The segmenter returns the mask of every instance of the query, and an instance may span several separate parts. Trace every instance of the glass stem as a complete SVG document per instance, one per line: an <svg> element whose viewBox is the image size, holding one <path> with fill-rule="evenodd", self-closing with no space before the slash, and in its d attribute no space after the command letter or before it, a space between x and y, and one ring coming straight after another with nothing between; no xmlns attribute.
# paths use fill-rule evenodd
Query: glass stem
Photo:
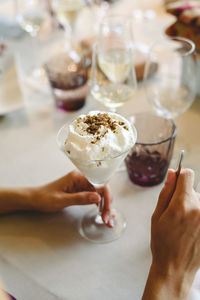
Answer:
<svg viewBox="0 0 200 300"><path fill-rule="evenodd" d="M103 211L104 205L104 196L101 196L101 200L98 204L99 214L101 215Z"/></svg>
<svg viewBox="0 0 200 300"><path fill-rule="evenodd" d="M65 47L67 51L70 51L72 48L72 29L69 27L67 25L64 29L65 35Z"/></svg>
<svg viewBox="0 0 200 300"><path fill-rule="evenodd" d="M99 225L104 225L104 223L102 219L102 214L104 206L104 196L101 196L101 200L99 204L98 205L98 212L95 218L95 223Z"/></svg>
<svg viewBox="0 0 200 300"><path fill-rule="evenodd" d="M103 220L102 219L102 214L104 207L104 197L102 193L101 194L99 193L101 197L101 201L98 203L97 208L98 206L98 211L97 215L95 219L95 222L100 225L104 224ZM97 188L102 188L102 192L104 188L104 185L94 185L96 189Z"/></svg>

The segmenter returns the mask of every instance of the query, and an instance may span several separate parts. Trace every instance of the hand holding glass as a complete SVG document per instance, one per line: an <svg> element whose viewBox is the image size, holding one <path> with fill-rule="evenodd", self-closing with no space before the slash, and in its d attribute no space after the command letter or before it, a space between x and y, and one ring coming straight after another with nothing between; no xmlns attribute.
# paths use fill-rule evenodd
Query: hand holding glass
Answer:
<svg viewBox="0 0 200 300"><path fill-rule="evenodd" d="M126 223L119 211L113 210L114 217L113 220L113 228L108 228L102 220L101 215L101 207L99 207L100 210L97 214L96 210L92 210L85 215L81 221L80 232L83 237L93 242L100 243L104 243L112 241L120 237L126 226ZM77 157L73 157L70 153L64 152L72 162L83 174L90 182L94 187L98 188L102 187L107 184L111 177L120 165L127 155L130 149L126 149L128 150L114 157L110 157L105 159L99 160L84 160ZM68 125L64 125L58 132L57 141L58 146L62 151L66 140L68 137ZM136 139L137 135L135 127L132 127L133 133Z"/></svg>

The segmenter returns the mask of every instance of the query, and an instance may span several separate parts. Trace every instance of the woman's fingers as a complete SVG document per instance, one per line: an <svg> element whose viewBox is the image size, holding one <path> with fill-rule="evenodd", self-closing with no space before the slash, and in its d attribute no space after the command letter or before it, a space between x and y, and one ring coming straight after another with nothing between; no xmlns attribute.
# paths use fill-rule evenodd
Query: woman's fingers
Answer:
<svg viewBox="0 0 200 300"><path fill-rule="evenodd" d="M102 218L104 222L108 227L112 228L114 225L114 216L111 212L111 208L112 196L110 188L107 186L106 186L101 189L98 189L98 191L104 198L104 204L102 208Z"/></svg>
<svg viewBox="0 0 200 300"><path fill-rule="evenodd" d="M154 220L158 220L167 208L173 195L176 185L176 174L175 170L169 169L167 175L164 186L161 191L159 197L157 205L153 215Z"/></svg>
<svg viewBox="0 0 200 300"><path fill-rule="evenodd" d="M98 204L101 200L101 199L100 195L96 192L91 192L85 191L87 192L69 193L62 193L62 195L60 198L60 205L64 207L63 208L68 206L75 205L81 205Z"/></svg>
<svg viewBox="0 0 200 300"><path fill-rule="evenodd" d="M194 180L194 171L190 169L182 169L177 181L176 188L171 201L170 205L178 205L181 204L179 203L188 199L188 197L191 197L191 194L193 190Z"/></svg>
<svg viewBox="0 0 200 300"><path fill-rule="evenodd" d="M95 191L95 189L94 187L81 172L77 170L73 170L73 171L55 181L51 183L51 184L53 188L57 188L58 190L63 191L67 193L74 193L84 191Z"/></svg>

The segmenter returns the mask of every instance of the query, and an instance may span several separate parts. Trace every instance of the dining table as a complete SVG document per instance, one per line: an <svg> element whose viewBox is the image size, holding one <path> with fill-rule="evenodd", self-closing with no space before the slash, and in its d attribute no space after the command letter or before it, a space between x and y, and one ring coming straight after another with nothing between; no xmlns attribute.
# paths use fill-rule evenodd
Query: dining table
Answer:
<svg viewBox="0 0 200 300"><path fill-rule="evenodd" d="M87 300L133 300L141 299L151 263L150 236L151 217L156 205L163 183L152 187L141 187L133 184L128 177L126 169L122 166L112 177L109 183L113 196L113 206L121 211L127 222L127 227L122 236L113 242L103 244L93 243L83 238L79 232L79 226L82 216L94 206L73 206L56 213L24 212L17 212L0 216L0 281L7 292L11 294L18 300ZM31 48L26 34L19 37L4 37L14 54L12 65L7 71L0 84L0 109L3 101L17 100L19 104L15 108L4 112L0 116L0 187L40 186L63 176L75 168L71 161L60 151L56 143L56 137L59 129L63 124L71 122L74 118L91 110L107 110L104 106L89 96L84 107L74 112L65 112L56 108L54 104L54 100L47 81L43 85L24 80L29 78L22 77L22 63L31 64ZM162 0L141 1L131 0L121 0L114 3L108 9L108 13L129 14L132 18L133 23L134 41L149 46L156 39L163 35L166 27L173 21L173 17L166 14ZM195 172L195 186L200 180L200 100L198 95L190 108L174 120L178 128L177 139L183 140L186 146L183 167L192 168ZM140 81L134 98L118 109L117 112L125 116L140 112L152 110L151 106L147 101L144 90L144 83ZM188 299L200 299L200 274L197 275ZM174 154L170 167L176 168L177 158ZM41 46L48 45L48 40L44 39Z"/></svg>

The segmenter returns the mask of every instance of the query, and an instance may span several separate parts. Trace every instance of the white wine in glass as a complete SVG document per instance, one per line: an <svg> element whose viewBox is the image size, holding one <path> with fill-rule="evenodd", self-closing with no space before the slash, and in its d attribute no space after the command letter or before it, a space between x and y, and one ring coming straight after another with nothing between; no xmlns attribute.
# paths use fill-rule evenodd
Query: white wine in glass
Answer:
<svg viewBox="0 0 200 300"><path fill-rule="evenodd" d="M77 63L79 63L81 59L79 54L76 49L78 45L76 44L76 40L74 32L74 29L77 18L80 11L85 5L85 0L52 0L52 8L59 23L63 26L65 33L65 38L63 50L66 53ZM73 35L73 39L72 41L72 37Z"/></svg>
<svg viewBox="0 0 200 300"><path fill-rule="evenodd" d="M133 60L133 44L131 26L131 21L129 18L121 16L111 16L105 18L101 24L98 42L94 47L93 51L92 70L91 89L91 93L94 98L102 103L111 110L114 111L128 101L132 99L136 91L137 85Z"/></svg>
<svg viewBox="0 0 200 300"><path fill-rule="evenodd" d="M104 51L101 51L98 55L98 64L103 73L104 73L111 82L115 83L119 83L123 82L127 79L129 74L131 70L131 57L130 52L124 49L117 48L111 49L113 48Z"/></svg>
<svg viewBox="0 0 200 300"><path fill-rule="evenodd" d="M32 13L27 13L19 17L20 22L20 26L26 31L33 34L34 36L38 32L44 20L43 15L39 15L38 13L30 12Z"/></svg>
<svg viewBox="0 0 200 300"><path fill-rule="evenodd" d="M82 0L54 0L52 3L53 9L55 13L60 24L64 26L62 27L71 26L71 28L75 24L77 16L79 12L83 7L84 3Z"/></svg>
<svg viewBox="0 0 200 300"><path fill-rule="evenodd" d="M53 0L52 3L52 7L54 12L60 24L64 27L65 31L73 31L74 27L78 14L83 7L84 5L84 0Z"/></svg>
<svg viewBox="0 0 200 300"><path fill-rule="evenodd" d="M49 16L46 4L44 0L40 2L41 1L35 0L30 1L22 0L18 0L17 5L17 11L18 9L17 16L17 20L21 28L28 32L31 36L36 37L40 29Z"/></svg>

